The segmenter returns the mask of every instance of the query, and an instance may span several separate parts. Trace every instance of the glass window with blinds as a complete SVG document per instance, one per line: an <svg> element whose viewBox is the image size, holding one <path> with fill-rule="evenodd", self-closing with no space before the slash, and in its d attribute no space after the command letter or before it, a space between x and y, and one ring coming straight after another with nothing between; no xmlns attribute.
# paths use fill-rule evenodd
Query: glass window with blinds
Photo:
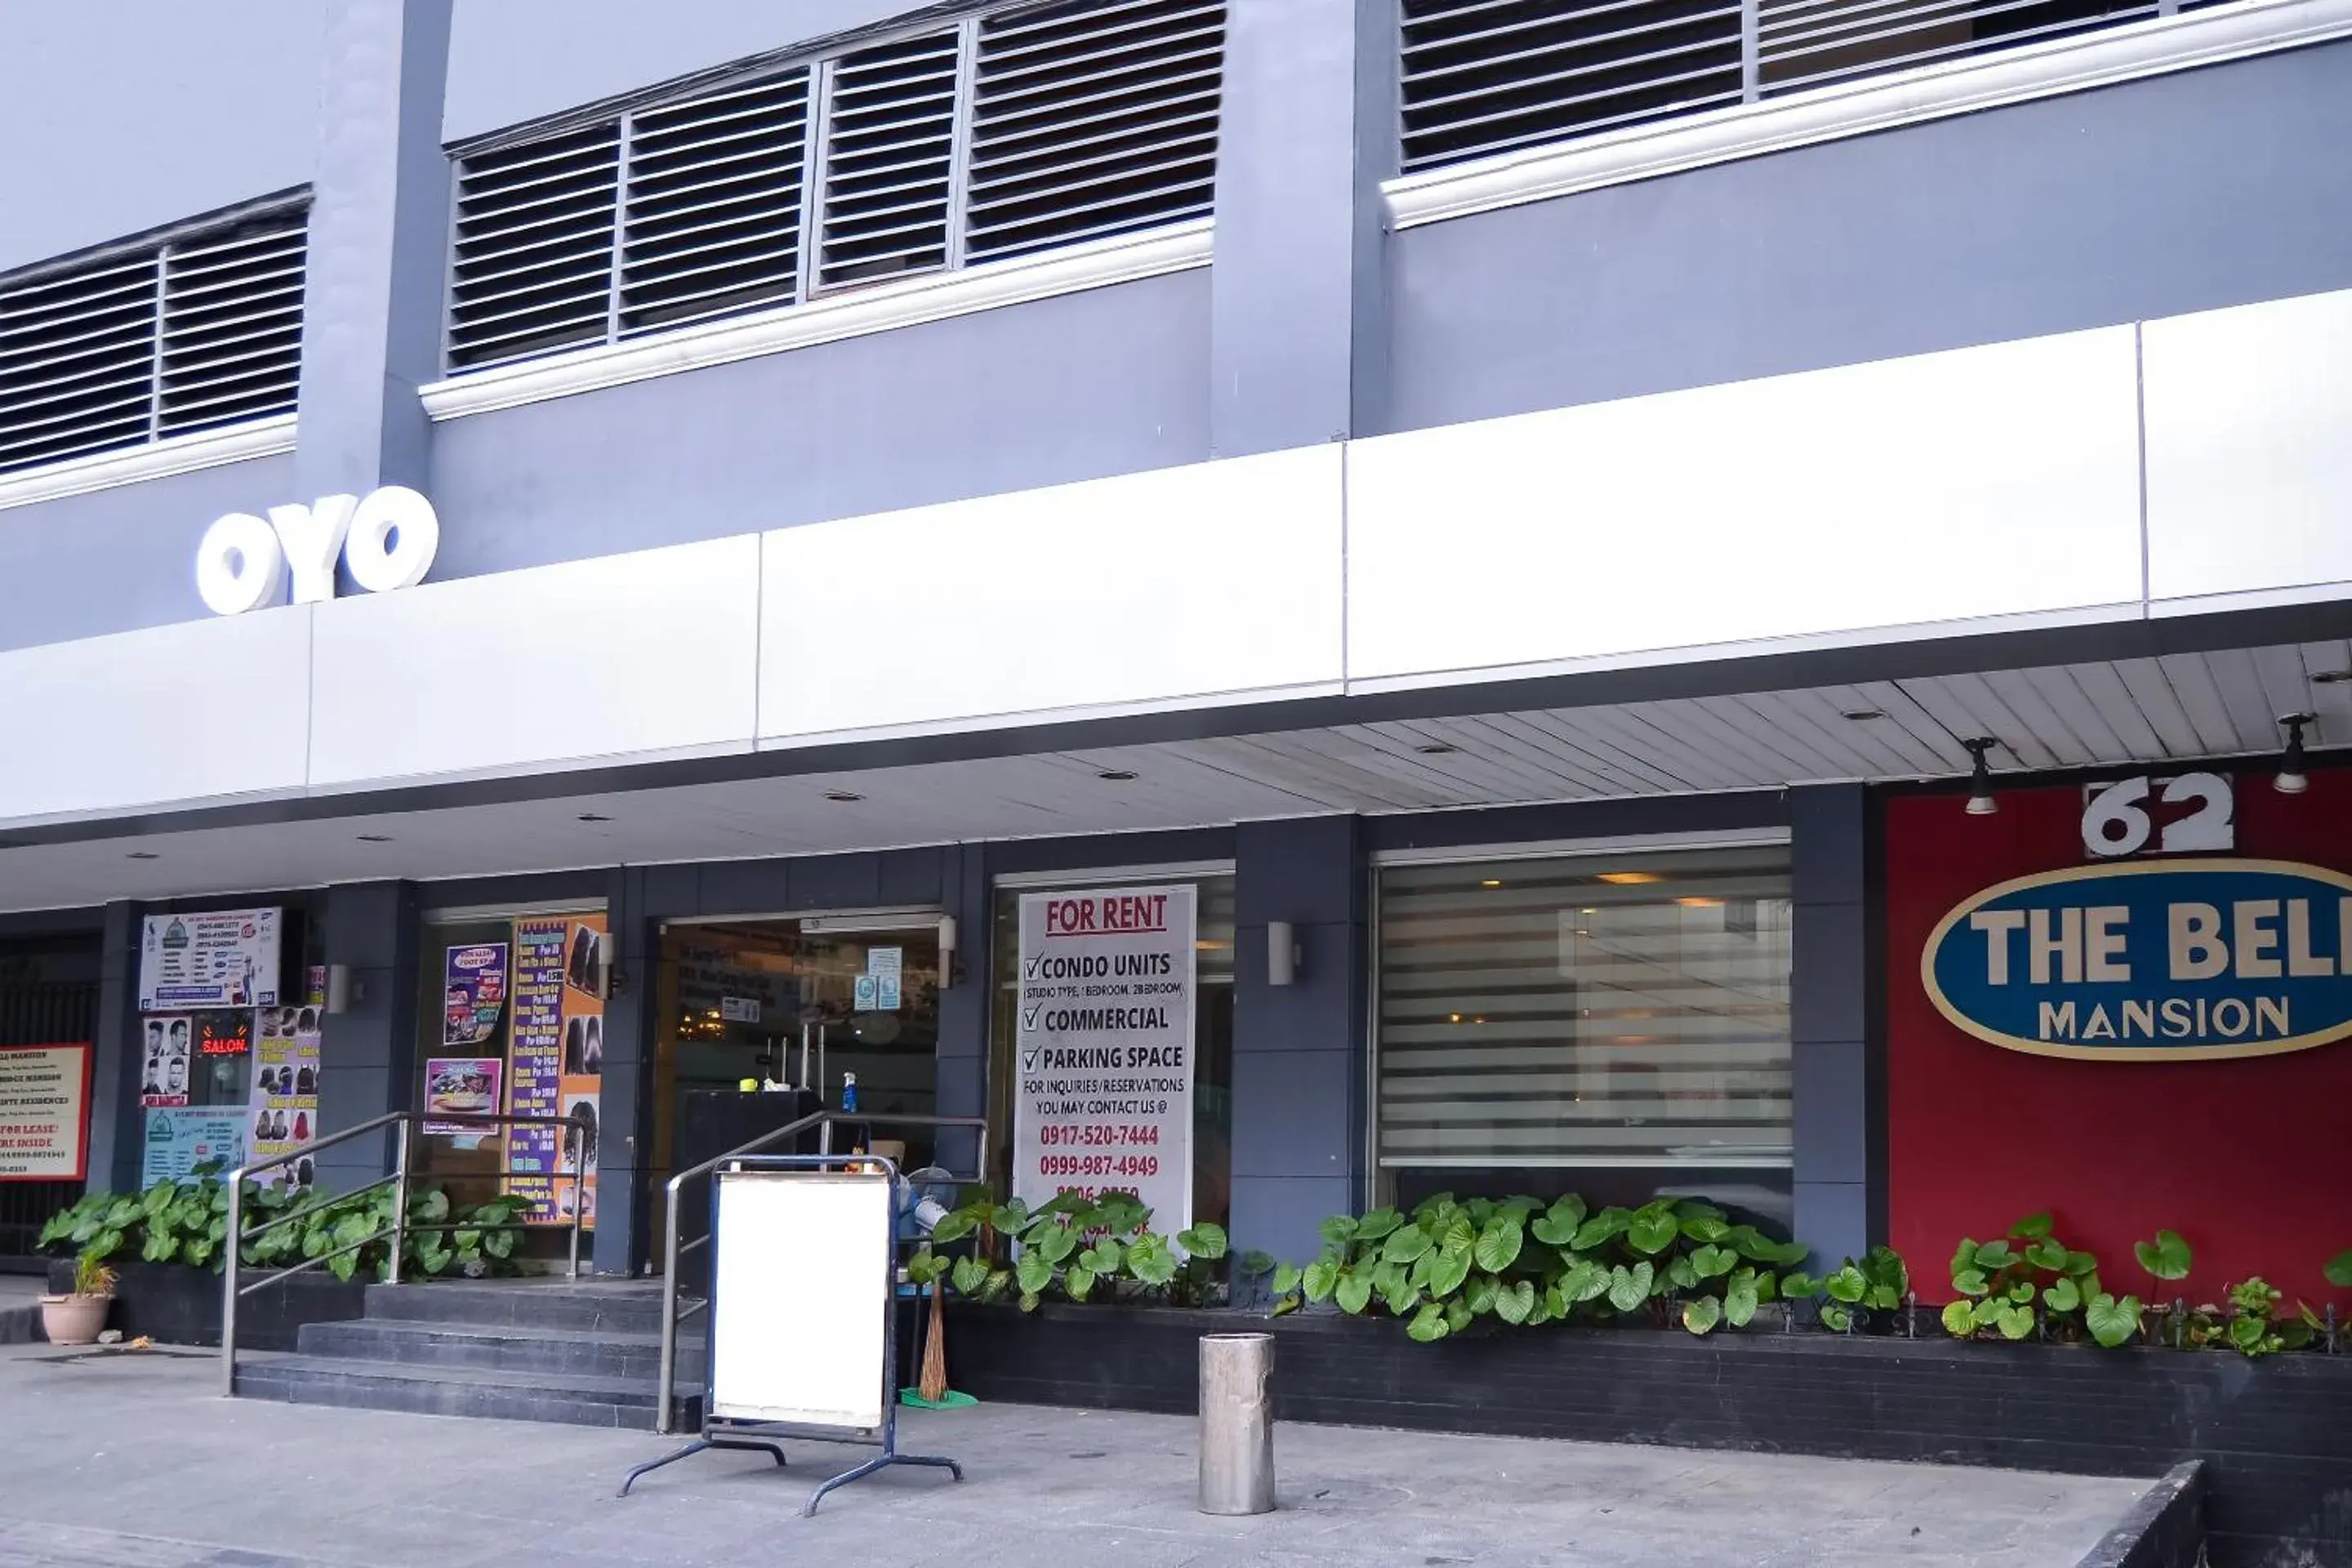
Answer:
<svg viewBox="0 0 2352 1568"><path fill-rule="evenodd" d="M1055 0L1007 7L802 58L770 62L723 87L649 101L618 115L505 135L460 153L446 359L453 374L812 300L853 289L1202 219L1212 212L1225 24L1224 0Z"/></svg>
<svg viewBox="0 0 2352 1568"><path fill-rule="evenodd" d="M1377 1154L1382 1169L1632 1167L1728 1169L1788 1166L1791 1157L1790 908L1785 845L1384 867L1378 874Z"/></svg>

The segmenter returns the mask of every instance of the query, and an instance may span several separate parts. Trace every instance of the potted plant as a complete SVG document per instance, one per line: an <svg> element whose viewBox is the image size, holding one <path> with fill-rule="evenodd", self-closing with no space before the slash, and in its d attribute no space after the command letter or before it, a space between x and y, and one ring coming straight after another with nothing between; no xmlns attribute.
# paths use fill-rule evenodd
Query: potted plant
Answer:
<svg viewBox="0 0 2352 1568"><path fill-rule="evenodd" d="M51 1343L61 1345L85 1345L96 1343L112 1303L116 1275L95 1249L81 1253L76 1263L72 1292L40 1298L44 1332Z"/></svg>

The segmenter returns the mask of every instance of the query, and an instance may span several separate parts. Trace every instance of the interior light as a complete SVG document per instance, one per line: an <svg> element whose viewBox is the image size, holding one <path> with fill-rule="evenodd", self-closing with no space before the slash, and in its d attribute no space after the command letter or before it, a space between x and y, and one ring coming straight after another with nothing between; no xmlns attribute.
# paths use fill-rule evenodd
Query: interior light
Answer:
<svg viewBox="0 0 2352 1568"><path fill-rule="evenodd" d="M825 791L824 798L829 801L838 803L855 803L866 799L862 795L853 792L836 789Z"/></svg>
<svg viewBox="0 0 2352 1568"><path fill-rule="evenodd" d="M1490 879L1483 880L1481 885L1486 888L1499 888L1504 885L1500 879Z"/></svg>
<svg viewBox="0 0 2352 1568"><path fill-rule="evenodd" d="M1678 897L1675 901L1682 907L1697 909L1706 908L1721 908L1724 900L1717 898L1696 896Z"/></svg>
<svg viewBox="0 0 2352 1568"><path fill-rule="evenodd" d="M2308 789L2303 730L2306 725L2315 722L2315 716L2309 711L2282 716L2277 721L2289 732L2279 770L2273 780L2273 787L2282 795L2301 795Z"/></svg>
<svg viewBox="0 0 2352 1568"><path fill-rule="evenodd" d="M1998 813L1998 804L1992 795L1987 752L2000 742L1994 737L1980 737L1964 740L1961 743L1971 754L1970 794L1965 807L1966 815L1987 816Z"/></svg>
<svg viewBox="0 0 2352 1568"><path fill-rule="evenodd" d="M1618 871L1600 873L1597 879L1615 885L1641 885L1655 883L1663 879L1659 874L1643 871Z"/></svg>

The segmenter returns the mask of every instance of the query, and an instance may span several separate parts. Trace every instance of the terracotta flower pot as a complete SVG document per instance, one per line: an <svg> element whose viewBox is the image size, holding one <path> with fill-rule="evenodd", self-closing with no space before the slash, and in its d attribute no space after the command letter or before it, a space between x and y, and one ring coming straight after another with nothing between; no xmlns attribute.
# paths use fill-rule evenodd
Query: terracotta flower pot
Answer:
<svg viewBox="0 0 2352 1568"><path fill-rule="evenodd" d="M60 1345L87 1345L95 1343L104 1325L112 1300L111 1296L67 1295L44 1295L40 1301L44 1331L50 1343Z"/></svg>

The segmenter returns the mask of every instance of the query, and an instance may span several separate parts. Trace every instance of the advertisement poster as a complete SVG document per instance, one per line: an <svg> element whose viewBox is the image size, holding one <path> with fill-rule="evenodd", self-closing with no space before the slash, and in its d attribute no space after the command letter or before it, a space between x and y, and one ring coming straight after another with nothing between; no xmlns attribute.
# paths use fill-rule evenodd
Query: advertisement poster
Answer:
<svg viewBox="0 0 2352 1568"><path fill-rule="evenodd" d="M584 1168L576 1183L562 1158L565 1138L552 1128L518 1128L509 1135L507 1190L530 1199L526 1223L570 1223L575 1202L583 1205L584 1221L593 1223L595 1151L603 1055L604 1004L597 993L605 966L604 943L610 940L604 915L522 919L514 922L512 1005L508 1058L508 1110L511 1114L573 1117L586 1126Z"/></svg>
<svg viewBox="0 0 2352 1568"><path fill-rule="evenodd" d="M143 920L139 981L139 1010L144 1013L187 1009L267 1006L278 1003L281 910L268 908L148 916Z"/></svg>
<svg viewBox="0 0 2352 1568"><path fill-rule="evenodd" d="M196 1057L205 1058L247 1055L252 1051L256 1015L250 1008L202 1013L193 1016L193 1033Z"/></svg>
<svg viewBox="0 0 2352 1568"><path fill-rule="evenodd" d="M314 1141L317 1131L321 1044L321 1008L307 1005L261 1008L248 1106L247 1157L256 1160L299 1153ZM264 1184L310 1185L313 1172L310 1161L299 1160L263 1174Z"/></svg>
<svg viewBox="0 0 2352 1568"><path fill-rule="evenodd" d="M494 1038L506 1005L509 944L500 942L447 948L445 962L445 1005L442 1044L451 1047L477 1047Z"/></svg>
<svg viewBox="0 0 2352 1568"><path fill-rule="evenodd" d="M183 1016L146 1017L142 1024L143 1047L141 1104L147 1108L184 1106L188 1103L192 1066L194 1018Z"/></svg>
<svg viewBox="0 0 2352 1568"><path fill-rule="evenodd" d="M207 1107L166 1107L148 1110L145 1118L145 1137L141 1184L143 1188L163 1179L186 1177L199 1163L218 1162L225 1171L246 1163L246 1113L235 1108Z"/></svg>
<svg viewBox="0 0 2352 1568"><path fill-rule="evenodd" d="M1191 1226L1196 890L1182 886L1024 895L1021 903L1013 1194L1034 1205L1065 1190L1133 1192L1153 1212L1152 1228L1169 1236Z"/></svg>
<svg viewBox="0 0 2352 1568"><path fill-rule="evenodd" d="M425 1108L426 1115L494 1114L499 1111L504 1063L499 1058L431 1058L426 1064ZM495 1131L478 1125L426 1121L423 1129L427 1134L478 1138Z"/></svg>
<svg viewBox="0 0 2352 1568"><path fill-rule="evenodd" d="M0 1181L79 1181L86 1177L89 1092L92 1047L86 1043L0 1047Z"/></svg>

